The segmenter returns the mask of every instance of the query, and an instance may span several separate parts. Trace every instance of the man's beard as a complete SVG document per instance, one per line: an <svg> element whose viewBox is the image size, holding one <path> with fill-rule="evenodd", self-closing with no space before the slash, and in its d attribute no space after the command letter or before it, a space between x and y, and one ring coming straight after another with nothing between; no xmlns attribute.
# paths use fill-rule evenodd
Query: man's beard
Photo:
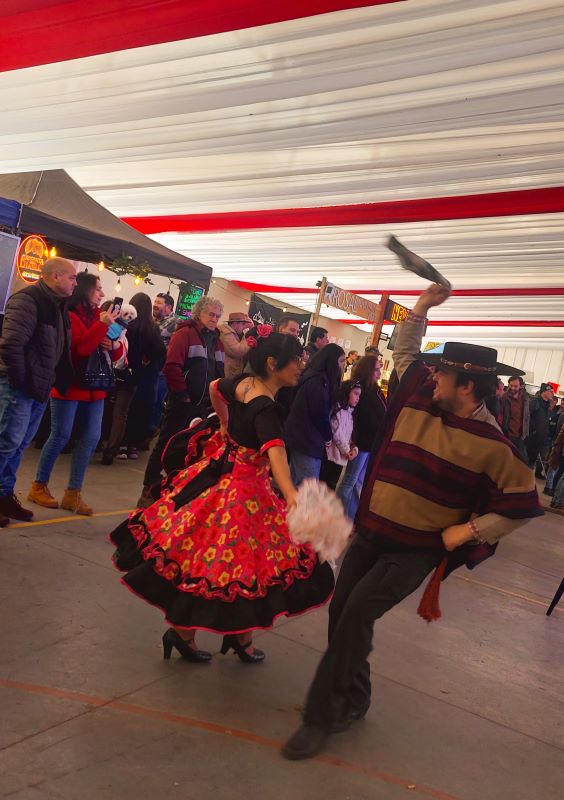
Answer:
<svg viewBox="0 0 564 800"><path fill-rule="evenodd" d="M454 410L452 405L449 401L442 398L436 398L433 394L432 401L433 405L440 409L444 411L451 412L455 411Z"/></svg>

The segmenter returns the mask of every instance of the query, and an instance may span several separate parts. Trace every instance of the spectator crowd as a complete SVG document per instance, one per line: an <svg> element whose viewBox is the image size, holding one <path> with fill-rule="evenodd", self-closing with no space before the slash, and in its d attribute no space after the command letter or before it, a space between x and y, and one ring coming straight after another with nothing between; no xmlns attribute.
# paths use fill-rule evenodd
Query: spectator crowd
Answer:
<svg viewBox="0 0 564 800"><path fill-rule="evenodd" d="M22 452L35 439L44 414L50 430L39 455L36 475L27 495L30 502L49 508L60 507L86 516L94 512L82 494L88 465L95 450L101 451L102 465L111 466L115 460L135 460L140 450L152 447L145 470L139 508L152 503L151 487L160 481L162 454L172 435L211 414L210 385L218 379L252 371L248 363L255 325L246 312L231 312L224 321L222 302L206 295L195 304L191 318L179 320L175 315L173 297L163 292L153 300L141 291L120 307L106 300L98 277L85 271L77 275L73 263L62 258L50 258L44 265L41 279L9 297L0 342L0 527L12 520L30 521L34 512L22 506L14 490ZM330 342L327 329L313 326L303 352L302 373L297 387L281 388L277 400L286 413L285 438L292 479L296 486L310 476L325 481L338 495L349 518L356 516L370 454L382 426L388 401L379 385L383 359L374 344L362 356ZM527 392L522 376L510 376L506 386L499 378L497 392L485 401L499 426L521 456L545 483L544 492L551 497L553 507L564 508L564 403L558 403L551 385L544 382L533 397ZM60 452L72 449L68 485L60 502L50 493L49 479ZM298 338L300 321L285 313L276 332Z"/></svg>

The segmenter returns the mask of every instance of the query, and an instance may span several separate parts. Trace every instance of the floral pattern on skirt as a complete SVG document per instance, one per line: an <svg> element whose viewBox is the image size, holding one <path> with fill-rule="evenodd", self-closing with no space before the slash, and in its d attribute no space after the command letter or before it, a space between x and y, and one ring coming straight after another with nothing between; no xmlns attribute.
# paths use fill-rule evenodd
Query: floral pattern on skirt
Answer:
<svg viewBox="0 0 564 800"><path fill-rule="evenodd" d="M156 502L147 509L132 513L129 522L129 529L143 558L152 562L156 573L174 584L177 590L209 599L220 599L229 603L239 597L250 599L265 597L270 586L288 587L296 580L310 578L318 558L308 545L297 546L291 539L286 522L285 505L274 492L270 481L268 455L240 446L234 451L232 473L222 475L217 483L186 504L175 509L175 497L209 465L210 457L222 453L226 444L214 436L205 449L206 457L176 475Z"/></svg>

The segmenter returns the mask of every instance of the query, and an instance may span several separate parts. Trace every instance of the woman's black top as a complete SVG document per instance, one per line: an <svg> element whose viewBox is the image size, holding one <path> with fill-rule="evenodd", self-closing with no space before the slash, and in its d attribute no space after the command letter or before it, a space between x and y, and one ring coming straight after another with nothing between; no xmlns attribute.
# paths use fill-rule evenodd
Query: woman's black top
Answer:
<svg viewBox="0 0 564 800"><path fill-rule="evenodd" d="M233 440L244 447L257 450L262 449L267 444L276 442L284 445L284 412L282 407L275 401L265 396L256 397L248 402L244 403L235 398L235 391L240 381L250 376L241 375L234 378L226 378L219 380L217 387L221 396L229 406L228 432Z"/></svg>
<svg viewBox="0 0 564 800"><path fill-rule="evenodd" d="M360 451L366 452L370 452L375 441L377 433L383 421L386 411L386 401L382 392L375 382L371 388L367 390L363 388L361 394L358 404L354 412L354 420L353 441Z"/></svg>

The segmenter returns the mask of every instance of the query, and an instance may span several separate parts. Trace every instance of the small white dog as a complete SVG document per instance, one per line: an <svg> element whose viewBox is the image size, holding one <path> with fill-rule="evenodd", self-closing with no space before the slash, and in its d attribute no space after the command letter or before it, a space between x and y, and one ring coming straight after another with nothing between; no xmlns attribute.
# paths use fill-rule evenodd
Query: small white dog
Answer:
<svg viewBox="0 0 564 800"><path fill-rule="evenodd" d="M123 303L121 308L120 317L121 320L128 324L132 321L137 318L137 312L134 306L130 305L132 304Z"/></svg>
<svg viewBox="0 0 564 800"><path fill-rule="evenodd" d="M121 320L124 324L117 340L115 340L123 345L123 352L121 356L114 364L114 369L123 369L127 366L128 360L128 341L126 335L127 331L127 327L131 322L137 318L137 311L131 304L123 303L121 309L119 320Z"/></svg>

